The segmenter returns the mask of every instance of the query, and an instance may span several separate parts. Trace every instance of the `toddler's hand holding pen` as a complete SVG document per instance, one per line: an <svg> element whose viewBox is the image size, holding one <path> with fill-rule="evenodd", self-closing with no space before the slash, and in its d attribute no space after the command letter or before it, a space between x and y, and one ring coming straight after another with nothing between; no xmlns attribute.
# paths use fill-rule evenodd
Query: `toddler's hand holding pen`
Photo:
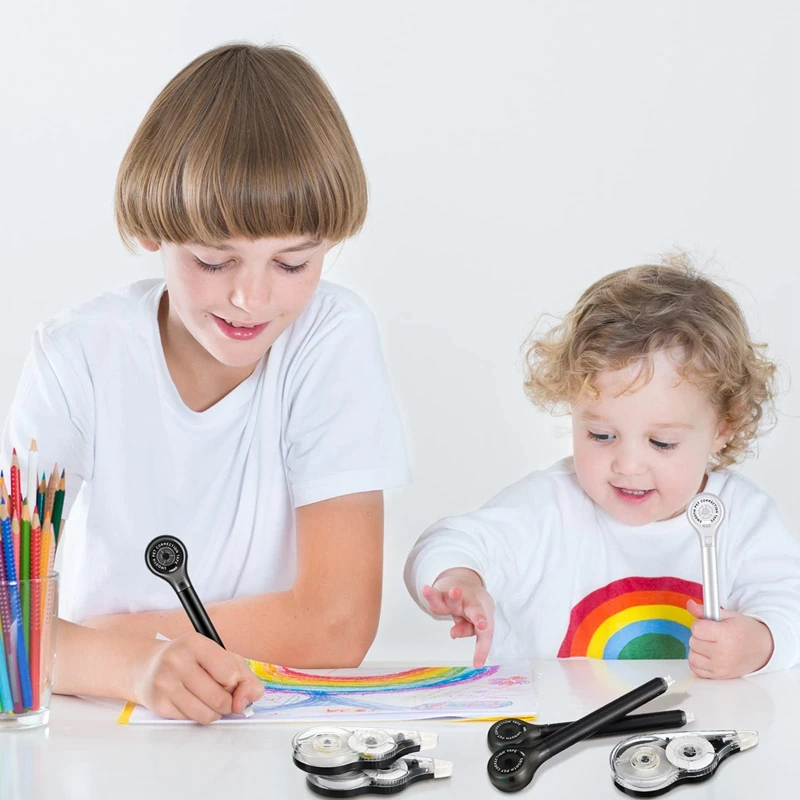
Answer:
<svg viewBox="0 0 800 800"><path fill-rule="evenodd" d="M133 688L134 700L163 717L171 719L189 719L205 724L212 723L224 715L242 712L247 705L262 698L264 690L261 681L253 674L244 658L226 650L199 633L192 632L170 641L154 641L139 669L134 671L138 676Z"/></svg>
<svg viewBox="0 0 800 800"><path fill-rule="evenodd" d="M431 612L441 616L451 615L454 622L450 632L451 638L476 637L476 646L473 661L474 668L484 666L490 650L494 627L494 602L477 573L468 568L454 568L446 570L438 576L433 586L422 586L422 594Z"/></svg>
<svg viewBox="0 0 800 800"><path fill-rule="evenodd" d="M689 641L689 666L698 677L724 679L737 678L764 667L772 656L774 646L771 632L765 624L751 616L722 609L720 621L703 619L703 605L688 600L687 607L688 612L699 618L692 625L692 635Z"/></svg>

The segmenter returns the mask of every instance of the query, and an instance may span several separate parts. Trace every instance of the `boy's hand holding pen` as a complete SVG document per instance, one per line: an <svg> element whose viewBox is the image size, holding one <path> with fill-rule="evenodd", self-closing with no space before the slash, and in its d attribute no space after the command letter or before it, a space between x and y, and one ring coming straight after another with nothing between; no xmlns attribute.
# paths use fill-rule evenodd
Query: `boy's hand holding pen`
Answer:
<svg viewBox="0 0 800 800"><path fill-rule="evenodd" d="M484 665L490 651L494 628L494 601L484 586L480 576L473 570L466 568L454 568L446 570L438 576L433 586L422 586L422 594L431 612L436 615L453 617L454 624L451 630L451 638L476 637L476 646L472 665L477 668Z"/></svg>
<svg viewBox="0 0 800 800"><path fill-rule="evenodd" d="M224 649L202 634L191 632L170 641L152 640L142 662L132 673L137 676L132 691L134 701L169 719L189 719L205 724L212 723L222 716L237 713L241 714L249 704L260 699L264 692L263 684L250 669L245 659Z"/></svg>

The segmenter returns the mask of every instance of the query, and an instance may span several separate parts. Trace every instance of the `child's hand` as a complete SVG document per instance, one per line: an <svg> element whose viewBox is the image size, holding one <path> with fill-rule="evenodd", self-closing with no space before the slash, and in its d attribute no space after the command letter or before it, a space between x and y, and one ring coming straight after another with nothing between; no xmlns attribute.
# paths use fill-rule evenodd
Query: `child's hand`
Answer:
<svg viewBox="0 0 800 800"><path fill-rule="evenodd" d="M203 635L192 632L168 642L154 641L154 645L136 671L133 699L163 717L171 719L189 719L206 724L232 713L241 713L248 704L262 698L264 690L262 684L249 668L244 658L225 650Z"/></svg>
<svg viewBox="0 0 800 800"><path fill-rule="evenodd" d="M444 571L436 580L433 586L422 586L422 593L432 613L439 615L452 615L454 624L450 632L451 638L459 638L476 636L476 645L473 664L476 668L484 665L490 650L493 634L494 602L475 571L465 568L455 568Z"/></svg>
<svg viewBox="0 0 800 800"><path fill-rule="evenodd" d="M698 677L723 679L736 678L762 668L771 658L774 646L770 630L764 623L743 614L721 610L720 622L703 619L703 606L691 600L687 602L687 610L699 619L692 624L692 635L689 641L689 666Z"/></svg>

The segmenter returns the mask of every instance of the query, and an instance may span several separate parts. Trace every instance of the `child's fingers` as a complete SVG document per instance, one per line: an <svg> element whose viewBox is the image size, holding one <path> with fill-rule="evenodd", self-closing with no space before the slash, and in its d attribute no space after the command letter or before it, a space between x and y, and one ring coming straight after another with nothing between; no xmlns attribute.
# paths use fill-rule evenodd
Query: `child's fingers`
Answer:
<svg viewBox="0 0 800 800"><path fill-rule="evenodd" d="M704 618L704 606L698 603L693 600L689 599L687 602L686 607L690 614L700 619Z"/></svg>
<svg viewBox="0 0 800 800"><path fill-rule="evenodd" d="M472 623L476 630L485 630L489 625L489 615L487 614L483 604L476 600L474 600L468 604L465 604L463 611L463 616Z"/></svg>
<svg viewBox="0 0 800 800"><path fill-rule="evenodd" d="M147 707L164 719L181 720L186 720L187 718L182 712L177 709L168 697L163 697L159 700L147 703Z"/></svg>
<svg viewBox="0 0 800 800"><path fill-rule="evenodd" d="M253 680L245 679L238 685L234 691L232 701L232 712L241 714L246 706L261 699L264 695L264 687L260 680L251 672Z"/></svg>
<svg viewBox="0 0 800 800"><path fill-rule="evenodd" d="M704 641L710 643L715 643L719 641L721 635L723 635L724 630L718 622L712 620L698 619L692 624L691 629L692 638L698 641Z"/></svg>
<svg viewBox="0 0 800 800"><path fill-rule="evenodd" d="M467 616L464 612L463 590L459 587L452 587L445 593L445 601L449 609L448 613L454 616L466 617Z"/></svg>
<svg viewBox="0 0 800 800"><path fill-rule="evenodd" d="M471 622L461 617L454 617L455 623L451 629L450 634L452 639L461 638L467 638L475 635L475 629Z"/></svg>
<svg viewBox="0 0 800 800"><path fill-rule="evenodd" d="M247 674L252 674L242 657L226 650L201 634L188 634L196 638L192 643L194 657L197 662L219 686L227 690L229 696Z"/></svg>
<svg viewBox="0 0 800 800"><path fill-rule="evenodd" d="M188 669L182 677L184 685L188 691L202 702L206 706L221 716L230 714L232 710L232 700L231 691L215 681L207 671L198 665Z"/></svg>
<svg viewBox="0 0 800 800"><path fill-rule="evenodd" d="M444 593L430 586L422 586L422 594L431 612L437 615L449 615L451 612Z"/></svg>
<svg viewBox="0 0 800 800"><path fill-rule="evenodd" d="M699 619L705 619L704 613L704 606L690 599L687 601L686 608L691 614ZM723 608L720 608L720 621L736 617L739 614L727 610Z"/></svg>
<svg viewBox="0 0 800 800"><path fill-rule="evenodd" d="M217 711L207 705L187 689L184 688L176 693L171 699L178 710L182 712L186 717L204 725L212 723L218 720L222 716Z"/></svg>
<svg viewBox="0 0 800 800"><path fill-rule="evenodd" d="M698 639L694 636L691 636L689 642L690 651L707 659L712 658L715 647L715 643L709 642L704 640Z"/></svg>
<svg viewBox="0 0 800 800"><path fill-rule="evenodd" d="M484 619L481 623L476 623L476 646L473 663L475 667L482 667L485 663L488 657L491 647L493 636L493 619L489 617Z"/></svg>
<svg viewBox="0 0 800 800"><path fill-rule="evenodd" d="M713 673L711 669L711 661L708 657L699 654L693 651L690 651L688 661L690 667L693 673L702 678L709 678L713 677Z"/></svg>

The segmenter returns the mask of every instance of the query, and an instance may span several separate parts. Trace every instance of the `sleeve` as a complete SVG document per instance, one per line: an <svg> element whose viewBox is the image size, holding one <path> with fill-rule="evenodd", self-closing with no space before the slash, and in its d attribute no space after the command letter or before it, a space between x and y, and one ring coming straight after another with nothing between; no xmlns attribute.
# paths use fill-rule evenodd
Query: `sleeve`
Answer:
<svg viewBox="0 0 800 800"><path fill-rule="evenodd" d="M382 356L379 335L374 318L367 308L326 314L301 348L287 377L287 417L284 424L284 447L287 475L296 507L347 494L391 488L408 484L410 477L403 430Z"/></svg>
<svg viewBox="0 0 800 800"><path fill-rule="evenodd" d="M84 481L91 479L93 470L93 412L92 395L86 379L82 380L75 366L76 359L69 359L44 328L40 326L34 334L32 349L25 363L17 390L4 426L2 441L3 464L10 464L12 449L16 448L22 471L23 493L27 495L28 456L31 439L36 438L38 453L38 472L49 476L56 462L65 471L66 485L63 518L67 519L72 505Z"/></svg>
<svg viewBox="0 0 800 800"><path fill-rule="evenodd" d="M434 524L420 536L409 555L405 566L404 579L411 596L424 611L429 612L421 593L422 585L431 585L444 570L459 567L471 568L480 575L498 610L498 616L520 621L529 618L531 603L548 566L556 563L559 557L558 549L564 538L554 535L560 520L554 486L541 472L536 474L505 490L479 510L465 515L445 518Z"/></svg>
<svg viewBox="0 0 800 800"><path fill-rule="evenodd" d="M774 640L774 650L771 659L760 671L774 671L800 664L800 540L791 532L779 513L773 500L761 492L757 498L749 498L745 508L738 511L748 521L728 602L729 609L757 618L768 626Z"/></svg>

